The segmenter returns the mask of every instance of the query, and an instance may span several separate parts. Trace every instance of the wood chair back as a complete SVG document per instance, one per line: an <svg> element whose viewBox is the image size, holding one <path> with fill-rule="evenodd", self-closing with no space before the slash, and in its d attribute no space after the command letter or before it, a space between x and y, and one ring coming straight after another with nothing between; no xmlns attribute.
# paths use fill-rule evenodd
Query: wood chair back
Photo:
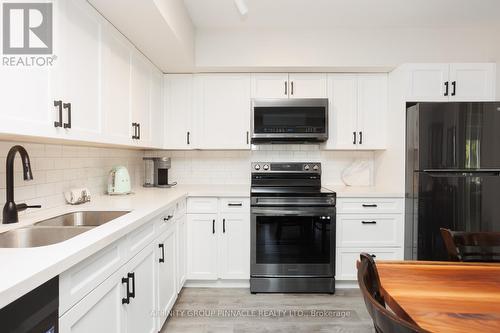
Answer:
<svg viewBox="0 0 500 333"><path fill-rule="evenodd" d="M361 291L368 311L373 321L375 329L377 333L428 333L413 323L403 319L388 309L381 292L379 276L372 255L365 253L361 253L358 265L358 272L357 276L359 286Z"/></svg>
<svg viewBox="0 0 500 333"><path fill-rule="evenodd" d="M453 231L449 229L441 228L440 229L450 261L473 262L500 262L500 232L465 232Z"/></svg>

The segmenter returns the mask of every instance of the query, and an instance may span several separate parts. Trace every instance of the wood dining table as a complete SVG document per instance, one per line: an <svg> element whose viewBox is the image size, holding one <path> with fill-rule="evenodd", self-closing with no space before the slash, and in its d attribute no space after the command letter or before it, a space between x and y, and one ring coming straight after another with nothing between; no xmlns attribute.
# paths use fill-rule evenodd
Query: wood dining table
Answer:
<svg viewBox="0 0 500 333"><path fill-rule="evenodd" d="M378 270L381 286L381 291L387 304L395 313L404 318L409 318L422 328L432 332L468 333L475 332L500 332L500 264L462 263L411 261L377 261L376 265Z"/></svg>

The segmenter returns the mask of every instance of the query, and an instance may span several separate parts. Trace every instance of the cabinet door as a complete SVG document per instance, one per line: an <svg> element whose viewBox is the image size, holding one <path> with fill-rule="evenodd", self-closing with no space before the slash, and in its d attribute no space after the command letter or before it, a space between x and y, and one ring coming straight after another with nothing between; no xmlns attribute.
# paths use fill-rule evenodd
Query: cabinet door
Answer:
<svg viewBox="0 0 500 333"><path fill-rule="evenodd" d="M217 218L217 214L188 214L187 220L188 268L188 278L194 280L198 279L205 280L217 279L217 225L215 225Z"/></svg>
<svg viewBox="0 0 500 333"><path fill-rule="evenodd" d="M76 140L98 141L101 133L101 32L103 21L99 14L84 0L68 0L54 2L55 9L54 50L57 57L54 68L51 72L51 90L53 99L58 100L71 104L71 128L66 131L67 137ZM69 110L65 109L63 119L65 124L69 124Z"/></svg>
<svg viewBox="0 0 500 333"><path fill-rule="evenodd" d="M450 101L495 101L495 73L496 75L495 64L485 63L458 63L450 65Z"/></svg>
<svg viewBox="0 0 500 333"><path fill-rule="evenodd" d="M175 226L171 226L171 228L162 234L157 240L156 244L157 260L156 260L158 267L157 273L158 289L158 304L156 308L160 311L157 316L158 320L158 332L167 318L169 312L173 306L177 297L176 280L176 249L175 245L176 231Z"/></svg>
<svg viewBox="0 0 500 333"><path fill-rule="evenodd" d="M387 114L387 74L365 74L363 75L358 75L358 110L357 114L358 118L357 122L358 126L357 149L384 149L385 145Z"/></svg>
<svg viewBox="0 0 500 333"><path fill-rule="evenodd" d="M275 73L269 74L261 73L257 73L252 75L252 98L288 98L290 90L288 83L288 73Z"/></svg>
<svg viewBox="0 0 500 333"><path fill-rule="evenodd" d="M289 83L290 90L289 94L290 98L327 98L327 75L324 73L316 73L312 74L308 73L294 73L289 75Z"/></svg>
<svg viewBox="0 0 500 333"><path fill-rule="evenodd" d="M23 67L17 67L0 66L0 88L2 92L2 96L0 99L0 132L8 134L28 134L36 136L51 137L57 137L59 131L54 126L54 121L58 120L58 113L50 94L49 87L49 68Z"/></svg>
<svg viewBox="0 0 500 333"><path fill-rule="evenodd" d="M250 214L224 214L219 222L220 227L218 228L219 240L219 256L219 277L223 279L250 279Z"/></svg>
<svg viewBox="0 0 500 333"><path fill-rule="evenodd" d="M360 253L366 252L375 256L375 260L404 260L403 248L381 248L362 247L358 248L351 248L347 249L341 248L336 248L336 280L348 280L357 281L357 272L356 263L360 258Z"/></svg>
<svg viewBox="0 0 500 333"><path fill-rule="evenodd" d="M325 147L327 149L355 149L357 142L357 126L357 110L358 106L357 89L357 76L354 74L330 74L328 79L329 101L329 137Z"/></svg>
<svg viewBox="0 0 500 333"><path fill-rule="evenodd" d="M59 318L59 327L61 333L76 333L99 332L119 333L126 332L125 325L125 318L124 314L126 305L122 304L122 300L126 295L125 285L121 281L123 274L123 270L119 270L112 275L93 290Z"/></svg>
<svg viewBox="0 0 500 333"><path fill-rule="evenodd" d="M183 286L186 280L187 268L187 219L186 215L184 215L178 219L177 224L177 239L176 243L177 249L176 255L177 253L177 268L176 272L177 278L176 284L177 288L177 293L179 293Z"/></svg>
<svg viewBox="0 0 500 333"><path fill-rule="evenodd" d="M134 289L135 296L130 299L130 303L125 308L125 312L127 332L157 332L156 327L156 321L152 313L156 306L157 289L156 270L157 264L155 243L153 242L136 255L125 267L126 274L133 273L134 287L130 286L130 290Z"/></svg>
<svg viewBox="0 0 500 333"><path fill-rule="evenodd" d="M163 100L162 96L163 92L163 74L157 69L153 67L151 79L150 104L150 114L151 118L150 123L150 129L151 147L156 148L162 148L164 140L163 136L164 132L164 115Z"/></svg>
<svg viewBox="0 0 500 333"><path fill-rule="evenodd" d="M130 96L131 46L123 35L109 23L104 30L103 39L102 82L102 100L103 120L104 134L108 140L114 143L129 144L131 139Z"/></svg>
<svg viewBox="0 0 500 333"><path fill-rule="evenodd" d="M164 145L166 149L186 149L195 148L195 143L198 138L198 132L194 131L192 126L193 98L193 74L169 74L165 76L164 92L166 97L165 104L165 141Z"/></svg>
<svg viewBox="0 0 500 333"><path fill-rule="evenodd" d="M134 141L136 145L147 146L150 142L149 132L150 118L150 90L151 68L149 63L145 57L137 52L133 52L132 56L131 77L131 88L130 93L132 122L140 123L140 132L139 130L140 139Z"/></svg>
<svg viewBox="0 0 500 333"><path fill-rule="evenodd" d="M250 99L251 81L249 74L215 74L211 75L199 75L195 77L195 100L197 104L195 108L195 112L201 121L202 137L199 142L200 148L207 149L249 149L250 117L251 97Z"/></svg>
<svg viewBox="0 0 500 333"><path fill-rule="evenodd" d="M409 91L406 100L418 102L421 101L448 101L451 87L448 86L448 94L446 94L446 84L449 80L449 64L413 64L408 65L409 73Z"/></svg>

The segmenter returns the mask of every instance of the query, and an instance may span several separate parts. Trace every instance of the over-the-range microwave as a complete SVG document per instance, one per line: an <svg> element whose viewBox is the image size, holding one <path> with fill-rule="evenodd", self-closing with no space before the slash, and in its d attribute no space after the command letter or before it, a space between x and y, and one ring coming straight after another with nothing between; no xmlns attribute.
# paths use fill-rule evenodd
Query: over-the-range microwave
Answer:
<svg viewBox="0 0 500 333"><path fill-rule="evenodd" d="M252 102L252 133L251 140L253 144L284 143L305 143L322 142L328 140L328 99L254 99Z"/></svg>

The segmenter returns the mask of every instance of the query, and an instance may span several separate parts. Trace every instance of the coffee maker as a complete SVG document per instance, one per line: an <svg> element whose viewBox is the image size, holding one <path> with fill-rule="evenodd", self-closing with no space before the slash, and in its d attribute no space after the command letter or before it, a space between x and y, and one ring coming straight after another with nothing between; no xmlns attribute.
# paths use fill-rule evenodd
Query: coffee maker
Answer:
<svg viewBox="0 0 500 333"><path fill-rule="evenodd" d="M143 159L145 162L145 178L144 187L152 187L169 188L176 185L176 182L170 183L168 181L168 171L171 166L171 159L166 157L144 157Z"/></svg>

